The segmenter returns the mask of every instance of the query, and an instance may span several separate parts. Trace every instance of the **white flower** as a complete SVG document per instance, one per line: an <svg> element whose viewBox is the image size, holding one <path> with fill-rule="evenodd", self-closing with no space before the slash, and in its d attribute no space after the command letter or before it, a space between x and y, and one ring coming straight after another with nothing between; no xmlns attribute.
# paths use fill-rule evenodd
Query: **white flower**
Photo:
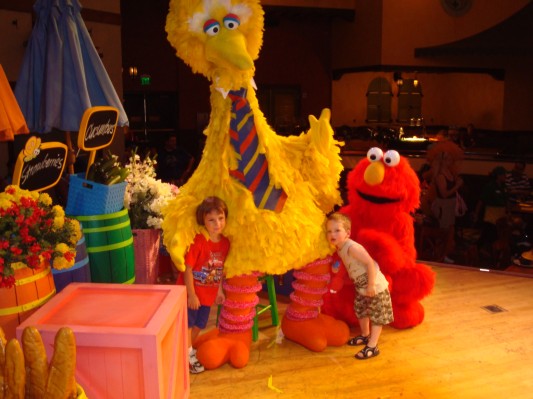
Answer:
<svg viewBox="0 0 533 399"><path fill-rule="evenodd" d="M156 161L148 156L141 161L140 156L135 153L129 159L130 163L125 166L130 172L126 179L127 184L124 201L125 208L128 209L132 227L133 229L154 228L158 229L161 228L162 220L161 210L166 204L170 200L179 194L179 189L175 186L157 179L155 168Z"/></svg>

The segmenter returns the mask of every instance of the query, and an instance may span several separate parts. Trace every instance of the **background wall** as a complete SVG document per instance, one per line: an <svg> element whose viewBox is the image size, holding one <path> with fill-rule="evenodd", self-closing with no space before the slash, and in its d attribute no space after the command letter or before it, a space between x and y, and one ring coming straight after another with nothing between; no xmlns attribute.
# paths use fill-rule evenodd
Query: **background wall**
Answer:
<svg viewBox="0 0 533 399"><path fill-rule="evenodd" d="M533 131L533 119L530 114L533 103L533 66L532 25L521 31L502 32L495 43L487 43L491 53L456 54L420 57L415 56L416 49L459 41L484 32L532 4L531 0L473 1L467 13L461 16L452 16L443 9L440 1L414 0L335 0L265 0L266 20L263 48L256 64L256 82L260 88L295 86L300 94L296 118L305 121L309 114L317 115L323 107L331 107L333 127L363 125L366 117L366 88L373 77L382 76L392 82L393 71L403 71L405 78L416 70L424 94L422 105L423 115L428 123L463 125L472 123L479 128L506 132ZM164 31L168 0L133 1L123 0L81 0L84 20L119 95L142 95L146 93L170 99L176 104L162 104L172 117L170 128L178 131L183 144L194 153L201 151L202 131L210 111L208 83L202 76L195 75L175 56ZM0 0L0 61L10 81L15 84L34 19L32 13L33 0ZM140 88L139 77L132 79L128 73L129 66L137 66L139 74L149 74L153 80L150 88ZM462 71L479 68L503 71L504 78L496 79L489 74ZM0 143L0 159L6 159L6 143ZM393 97L392 111L395 118L397 97ZM5 167L1 162L0 173L5 176ZM437 68L429 72L423 68Z"/></svg>
<svg viewBox="0 0 533 399"><path fill-rule="evenodd" d="M472 123L479 128L506 131L526 130L533 131L533 119L529 116L533 98L533 77L529 71L533 70L533 28L531 23L523 19L514 26L509 26L487 35L488 31L527 7L531 11L532 5L531 0L513 0L504 2L488 1L471 1L471 6L463 16L449 15L439 1L411 0L398 1L390 0L363 0L355 2L355 18L353 22L340 20L332 27L332 71L343 71L341 79L333 82L332 96L333 122L335 126L347 124L363 124L366 116L366 86L374 77L383 76L392 82L393 71L403 71L403 77L411 77L418 68L417 76L423 87L423 115L427 123L464 125ZM449 47L434 56L416 57L415 49L442 45ZM474 72L481 70L500 70L505 78L496 79L488 73ZM465 46L449 45L462 40L469 40ZM473 71L467 74L455 73L460 69ZM423 73L424 69L432 69L434 73ZM395 98L392 111L396 116ZM369 75L361 72L376 71ZM356 89L351 92L348 87Z"/></svg>

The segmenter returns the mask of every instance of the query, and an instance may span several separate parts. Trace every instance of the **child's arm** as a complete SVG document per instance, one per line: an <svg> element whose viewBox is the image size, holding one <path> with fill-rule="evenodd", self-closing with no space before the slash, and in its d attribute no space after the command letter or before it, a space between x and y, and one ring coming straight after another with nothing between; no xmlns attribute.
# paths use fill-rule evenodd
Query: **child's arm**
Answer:
<svg viewBox="0 0 533 399"><path fill-rule="evenodd" d="M223 304L223 303L225 299L225 295L223 289L223 284L224 278L222 278L220 283L218 289L217 295L215 300L215 304L219 305Z"/></svg>
<svg viewBox="0 0 533 399"><path fill-rule="evenodd" d="M184 280L187 291L187 302L189 308L195 310L199 308L201 304L198 297L195 292L194 281L192 271L192 267L186 266L184 273Z"/></svg>
<svg viewBox="0 0 533 399"><path fill-rule="evenodd" d="M372 297L376 294L375 290L375 286L376 272L375 263L363 246L359 245L352 245L348 251L349 255L357 260L365 266L367 272L368 278L368 283L366 296Z"/></svg>

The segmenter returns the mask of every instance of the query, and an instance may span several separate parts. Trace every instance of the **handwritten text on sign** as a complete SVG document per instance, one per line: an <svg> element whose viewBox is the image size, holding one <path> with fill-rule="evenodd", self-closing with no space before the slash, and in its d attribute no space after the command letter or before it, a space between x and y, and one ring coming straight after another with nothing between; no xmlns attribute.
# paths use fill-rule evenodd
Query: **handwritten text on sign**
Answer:
<svg viewBox="0 0 533 399"><path fill-rule="evenodd" d="M98 107L92 107L86 110L82 119L78 140L78 147L87 151L91 151L106 147L111 144L116 130L118 118L118 112L117 108L100 106Z"/></svg>
<svg viewBox="0 0 533 399"><path fill-rule="evenodd" d="M55 186L61 177L65 167L68 149L65 144L58 142L51 142L41 143L40 138L33 136L28 139L23 150L19 154L16 161L13 176L13 184L19 185L21 188L33 191L42 191L48 188Z"/></svg>

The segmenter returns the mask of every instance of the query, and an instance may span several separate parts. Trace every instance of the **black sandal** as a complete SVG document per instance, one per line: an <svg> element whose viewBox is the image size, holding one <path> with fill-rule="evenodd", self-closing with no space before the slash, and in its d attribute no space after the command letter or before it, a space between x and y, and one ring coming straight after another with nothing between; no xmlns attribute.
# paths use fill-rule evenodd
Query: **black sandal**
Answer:
<svg viewBox="0 0 533 399"><path fill-rule="evenodd" d="M360 335L350 339L347 343L347 345L352 346L366 345L369 341L369 336L364 336Z"/></svg>
<svg viewBox="0 0 533 399"><path fill-rule="evenodd" d="M375 347L369 347L367 344L362 350L355 355L355 358L359 360L364 360L369 359L373 357L378 356L380 352L377 346Z"/></svg>

